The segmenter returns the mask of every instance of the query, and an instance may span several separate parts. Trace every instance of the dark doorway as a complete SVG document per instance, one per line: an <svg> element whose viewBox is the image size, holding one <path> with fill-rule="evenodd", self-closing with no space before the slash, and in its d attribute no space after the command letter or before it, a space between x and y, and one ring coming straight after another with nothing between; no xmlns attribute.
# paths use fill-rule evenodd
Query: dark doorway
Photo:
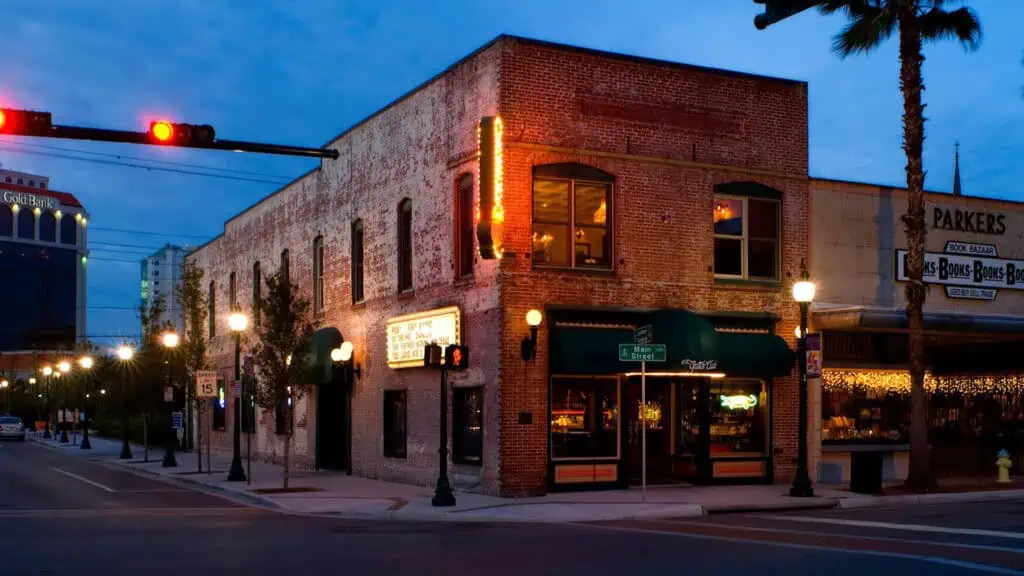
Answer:
<svg viewBox="0 0 1024 576"><path fill-rule="evenodd" d="M626 382L623 392L623 420L625 431L625 451L627 472L631 485L640 485L642 476L643 464L643 434L642 411L646 410L647 422L646 442L647 446L647 484L675 483L672 477L671 439L672 389L671 380L660 378L648 378L646 385L646 408L642 405L641 382L639 377L631 377Z"/></svg>
<svg viewBox="0 0 1024 576"><path fill-rule="evenodd" d="M351 472L350 452L351 418L350 389L345 381L343 369L333 369L331 381L319 384L317 392L317 460L319 468Z"/></svg>

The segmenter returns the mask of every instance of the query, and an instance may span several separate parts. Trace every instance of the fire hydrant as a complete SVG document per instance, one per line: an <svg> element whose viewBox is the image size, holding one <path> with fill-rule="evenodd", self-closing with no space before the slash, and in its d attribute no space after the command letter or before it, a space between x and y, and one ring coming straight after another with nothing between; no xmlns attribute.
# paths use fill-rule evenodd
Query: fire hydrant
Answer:
<svg viewBox="0 0 1024 576"><path fill-rule="evenodd" d="M998 476L997 483L1009 483L1011 482L1009 473L1012 463L1010 456L1007 450L1003 449L997 453L998 458L996 464L998 471Z"/></svg>

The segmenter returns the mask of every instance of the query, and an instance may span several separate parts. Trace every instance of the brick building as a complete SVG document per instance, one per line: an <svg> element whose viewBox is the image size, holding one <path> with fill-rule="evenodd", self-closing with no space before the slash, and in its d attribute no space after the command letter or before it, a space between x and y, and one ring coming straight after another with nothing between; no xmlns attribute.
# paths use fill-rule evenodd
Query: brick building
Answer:
<svg viewBox="0 0 1024 576"><path fill-rule="evenodd" d="M424 343L460 341L471 349L470 370L451 374L452 455L456 487L511 496L591 486L623 486L639 479L640 426L646 426L649 481L790 481L797 450L797 381L790 371L798 310L788 294L808 252L807 93L806 84L501 36L328 143L339 155L226 222L224 233L189 255L205 270L214 297L211 350L216 367L229 378L233 360L226 318L231 303L248 310L255 279L286 264L291 280L312 299L320 327L310 361L325 367L314 393L296 403L294 453L304 465L348 469L355 474L429 485L436 478L439 419L439 375L421 366ZM646 404L640 404L639 363L618 360L618 344L632 342L635 328L649 325L655 342L667 345L666 361L648 364ZM272 413L260 416L254 450L272 457L283 452ZM358 375L331 367L330 350L351 341ZM215 444L228 448L231 412L218 407ZM542 312L535 340L525 318L529 310Z"/></svg>

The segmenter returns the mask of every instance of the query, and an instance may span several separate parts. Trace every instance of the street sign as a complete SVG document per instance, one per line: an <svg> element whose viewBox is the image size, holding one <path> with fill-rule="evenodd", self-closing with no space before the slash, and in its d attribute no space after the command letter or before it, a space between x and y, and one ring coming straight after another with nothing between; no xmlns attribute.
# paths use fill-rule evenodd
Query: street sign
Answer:
<svg viewBox="0 0 1024 576"><path fill-rule="evenodd" d="M645 325L635 329L634 334L634 343L639 344L649 344L652 342L653 334L652 325Z"/></svg>
<svg viewBox="0 0 1024 576"><path fill-rule="evenodd" d="M172 413L172 421L174 429L180 430L184 428L184 422L183 413L180 411L176 411Z"/></svg>
<svg viewBox="0 0 1024 576"><path fill-rule="evenodd" d="M207 370L196 371L196 381L197 387L196 396L202 398L214 398L218 396L217 385L217 371Z"/></svg>
<svg viewBox="0 0 1024 576"><path fill-rule="evenodd" d="M618 352L619 361L630 362L662 362L666 361L666 346L658 344L647 344L643 345L637 344L619 344Z"/></svg>

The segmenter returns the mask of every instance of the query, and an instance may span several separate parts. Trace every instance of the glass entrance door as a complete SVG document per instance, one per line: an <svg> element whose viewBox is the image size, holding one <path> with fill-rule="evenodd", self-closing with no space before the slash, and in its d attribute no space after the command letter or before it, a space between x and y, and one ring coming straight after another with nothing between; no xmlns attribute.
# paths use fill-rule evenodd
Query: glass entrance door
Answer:
<svg viewBox="0 0 1024 576"><path fill-rule="evenodd" d="M643 463L643 426L646 419L647 435L646 439L647 453L647 484L662 484L672 482L671 437L671 381L660 378L647 378L646 405L642 403L641 384L639 376L627 380L624 391L623 411L625 423L627 470L631 485L639 485L642 477Z"/></svg>

